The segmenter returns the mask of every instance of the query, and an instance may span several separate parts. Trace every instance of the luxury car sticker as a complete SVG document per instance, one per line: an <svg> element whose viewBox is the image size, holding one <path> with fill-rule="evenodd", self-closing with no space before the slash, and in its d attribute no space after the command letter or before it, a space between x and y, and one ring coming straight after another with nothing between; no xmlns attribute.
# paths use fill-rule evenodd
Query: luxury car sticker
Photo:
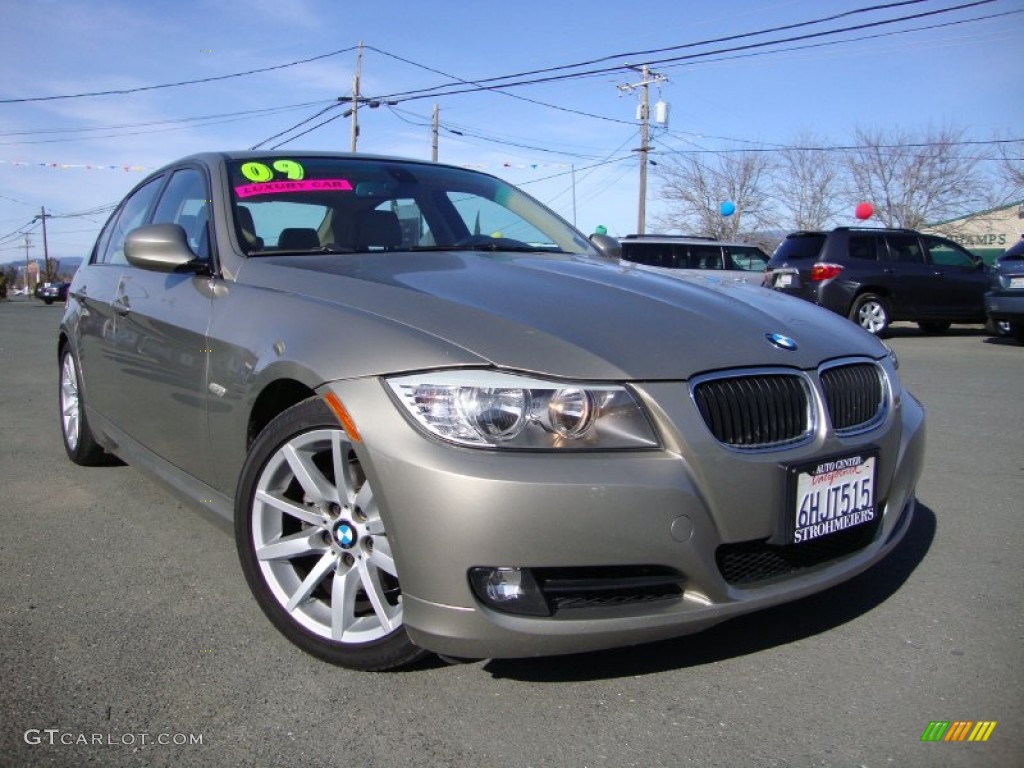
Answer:
<svg viewBox="0 0 1024 768"><path fill-rule="evenodd" d="M239 198L245 198L260 195L285 192L320 191L353 191L353 185L346 179L316 179L314 180L266 182L239 186L235 187L235 192Z"/></svg>

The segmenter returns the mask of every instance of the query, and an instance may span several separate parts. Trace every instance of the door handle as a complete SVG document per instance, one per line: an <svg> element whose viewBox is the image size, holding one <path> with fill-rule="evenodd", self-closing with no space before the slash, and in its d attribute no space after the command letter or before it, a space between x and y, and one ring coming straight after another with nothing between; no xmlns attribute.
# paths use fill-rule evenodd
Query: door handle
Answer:
<svg viewBox="0 0 1024 768"><path fill-rule="evenodd" d="M115 313L121 316L125 316L129 314L131 310L128 296L120 295L112 301L111 306Z"/></svg>

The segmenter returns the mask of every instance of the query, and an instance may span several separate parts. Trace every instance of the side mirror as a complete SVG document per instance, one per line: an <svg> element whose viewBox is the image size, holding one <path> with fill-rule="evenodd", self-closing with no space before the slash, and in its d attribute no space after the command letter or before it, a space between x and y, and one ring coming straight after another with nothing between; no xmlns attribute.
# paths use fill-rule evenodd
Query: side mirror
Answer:
<svg viewBox="0 0 1024 768"><path fill-rule="evenodd" d="M622 247L618 240L610 236L596 233L591 235L589 239L591 243L598 251L604 257L618 261L622 258Z"/></svg>
<svg viewBox="0 0 1024 768"><path fill-rule="evenodd" d="M176 224L163 223L140 227L129 232L125 239L124 250L127 261L134 266L148 270L169 272L177 270L197 260L195 255L189 247L183 228Z"/></svg>

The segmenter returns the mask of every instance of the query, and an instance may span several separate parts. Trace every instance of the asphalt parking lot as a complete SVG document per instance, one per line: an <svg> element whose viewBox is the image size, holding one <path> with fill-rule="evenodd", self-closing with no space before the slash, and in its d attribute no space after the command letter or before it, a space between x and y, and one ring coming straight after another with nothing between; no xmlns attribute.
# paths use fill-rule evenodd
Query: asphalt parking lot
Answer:
<svg viewBox="0 0 1024 768"><path fill-rule="evenodd" d="M27 300L0 301L0 516L0 679L0 766L610 766L1020 766L1024 749L1024 417L1024 348L965 326L935 338L898 324L890 343L899 356L904 382L928 408L928 454L916 520L902 545L875 569L826 593L718 626L700 635L635 648L559 658L480 662L456 667L433 662L399 673L367 674L331 667L296 650L268 624L245 588L230 533L128 466L84 469L67 461L58 435L56 338L61 308ZM987 743L920 741L930 721L996 721Z"/></svg>

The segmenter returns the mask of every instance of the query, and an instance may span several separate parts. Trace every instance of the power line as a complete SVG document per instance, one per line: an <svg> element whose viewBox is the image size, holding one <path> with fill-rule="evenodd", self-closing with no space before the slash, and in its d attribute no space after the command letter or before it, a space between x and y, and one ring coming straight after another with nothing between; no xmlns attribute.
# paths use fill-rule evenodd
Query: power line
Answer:
<svg viewBox="0 0 1024 768"><path fill-rule="evenodd" d="M670 63L663 65L662 69L670 69L704 63L715 63L776 54L827 47L906 34L913 32L927 31L982 21L987 21L1002 17L1024 13L1024 10L1014 10L965 19L908 28L832 41L793 46L765 51L756 51L709 59L705 61L686 61L674 64Z"/></svg>
<svg viewBox="0 0 1024 768"><path fill-rule="evenodd" d="M630 121L609 117L546 102L497 89L487 89L507 97L549 108L564 112L611 122L630 124ZM413 61L372 46L366 46L367 49L402 62L451 79L467 85L481 85L481 81L472 81ZM917 2L923 0L913 0Z"/></svg>
<svg viewBox="0 0 1024 768"><path fill-rule="evenodd" d="M664 147L666 153L682 155L749 153L771 153L787 151L800 151L825 153L858 151L868 149L883 149L888 150L926 148L937 146L991 146L1024 143L1024 137L1014 139L964 140L933 142L915 142L884 144L860 145L806 146L796 146L778 145L770 147L736 148L732 149L675 149Z"/></svg>
<svg viewBox="0 0 1024 768"><path fill-rule="evenodd" d="M256 116L305 108L322 104L325 100L316 101L256 109L249 109L240 111L154 121L74 128L35 128L16 131L0 131L0 137L45 135L46 134L85 133L96 131L128 129L192 122L198 122L238 116Z"/></svg>
<svg viewBox="0 0 1024 768"><path fill-rule="evenodd" d="M265 139L250 147L250 151L258 149L263 145L292 131L310 122L330 110L339 107L337 101L332 103L296 124L284 130Z"/></svg>
<svg viewBox="0 0 1024 768"><path fill-rule="evenodd" d="M687 62L732 53L850 32L962 10L991 3L996 0L975 0L955 6L831 30L822 31L679 56L648 60L647 65L670 65L675 62ZM509 75L477 80L480 86L451 90L452 86L445 85L391 94L383 98L401 101L408 101L515 87L605 75L629 69L630 65L622 64L613 66L566 74L554 74L543 77L533 77L492 85L485 84L523 75ZM573 64L533 71L527 74L539 74L573 68ZM672 48L692 47L703 43L694 43ZM984 19L967 19L958 23L966 23Z"/></svg>
<svg viewBox="0 0 1024 768"><path fill-rule="evenodd" d="M276 149L321 127L334 121L348 116L349 112L347 110L346 112L337 114L298 134L294 135L270 148L271 150Z"/></svg>
<svg viewBox="0 0 1024 768"><path fill-rule="evenodd" d="M123 95L153 90L164 89L225 80L271 71L283 69L335 56L355 50L355 46L323 54L282 64L223 75L169 83L125 89L119 89L62 95L4 99L0 99L0 104L37 102L114 95Z"/></svg>

